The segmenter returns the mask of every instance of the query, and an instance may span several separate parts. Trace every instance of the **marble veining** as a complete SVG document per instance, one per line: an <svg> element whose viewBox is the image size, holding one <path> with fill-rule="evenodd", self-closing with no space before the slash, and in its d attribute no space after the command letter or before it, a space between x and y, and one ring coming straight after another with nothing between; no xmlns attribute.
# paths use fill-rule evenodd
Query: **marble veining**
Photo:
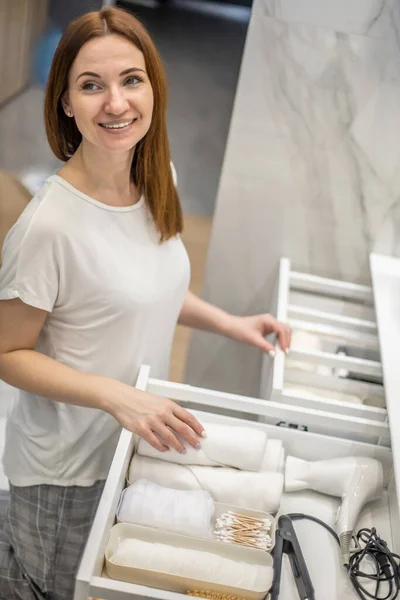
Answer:
<svg viewBox="0 0 400 600"><path fill-rule="evenodd" d="M317 0L265 0L265 9L269 16L288 22L308 24L333 30L339 32L357 34L374 37L380 37L384 36L391 18L391 11L396 0L336 0L332 2Z"/></svg>
<svg viewBox="0 0 400 600"><path fill-rule="evenodd" d="M271 137L266 143L274 144L277 152L282 152L289 163L288 172L282 172L282 177L293 179L295 195L286 199L288 209L286 223L287 250L296 257L299 267L312 272L326 272L345 279L366 280L368 271L367 255L377 237L382 238L380 232L397 202L400 189L400 45L400 11L397 7L397 19L393 18L384 39L339 32L307 24L291 23L266 16L257 20L253 33L257 38L263 58L262 80L264 105L262 119L274 121L276 134L284 141L278 146ZM303 224L308 234L299 245L298 223Z"/></svg>
<svg viewBox="0 0 400 600"><path fill-rule="evenodd" d="M285 255L292 259L293 268L315 274L361 283L370 282L368 255L371 250L400 257L400 0L254 0L218 195L203 295L207 299L236 314L251 314L267 310L279 258ZM258 393L261 356L252 349L196 332L192 337L186 378L192 384L254 395Z"/></svg>

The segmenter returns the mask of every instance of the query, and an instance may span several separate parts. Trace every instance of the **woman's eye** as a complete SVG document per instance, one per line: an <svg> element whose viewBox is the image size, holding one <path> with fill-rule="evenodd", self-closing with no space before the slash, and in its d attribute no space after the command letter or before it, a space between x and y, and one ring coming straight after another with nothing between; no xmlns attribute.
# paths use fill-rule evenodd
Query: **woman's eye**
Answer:
<svg viewBox="0 0 400 600"><path fill-rule="evenodd" d="M142 81L139 77L135 76L130 76L125 80L125 84L128 85L134 85Z"/></svg>
<svg viewBox="0 0 400 600"><path fill-rule="evenodd" d="M86 82L82 87L83 90L90 91L94 91L98 89L99 89L99 87L96 83L90 82Z"/></svg>

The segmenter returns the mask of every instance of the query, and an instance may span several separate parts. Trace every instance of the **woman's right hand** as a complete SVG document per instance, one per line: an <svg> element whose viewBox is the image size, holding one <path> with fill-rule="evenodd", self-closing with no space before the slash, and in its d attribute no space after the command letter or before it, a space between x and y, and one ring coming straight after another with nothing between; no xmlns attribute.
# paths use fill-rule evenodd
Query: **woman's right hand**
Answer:
<svg viewBox="0 0 400 600"><path fill-rule="evenodd" d="M105 409L124 427L134 432L144 439L152 446L161 452L165 452L172 448L181 453L185 451L184 445L177 436L182 438L195 448L200 448L200 438L205 436L204 428L194 416L175 402L169 399L146 392L114 380L108 380L109 385L103 386L102 394L105 398Z"/></svg>

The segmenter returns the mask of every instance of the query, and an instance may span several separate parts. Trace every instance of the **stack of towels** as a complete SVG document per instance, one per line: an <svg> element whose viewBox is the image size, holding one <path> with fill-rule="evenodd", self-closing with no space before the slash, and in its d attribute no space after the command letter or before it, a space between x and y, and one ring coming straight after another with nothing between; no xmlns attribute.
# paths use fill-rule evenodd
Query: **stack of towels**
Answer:
<svg viewBox="0 0 400 600"><path fill-rule="evenodd" d="M182 490L206 490L216 502L226 503L241 507L275 514L279 508L283 486L284 449L281 440L269 439L265 432L255 428L207 423L205 427L207 437L201 440L201 450L196 450L185 443L186 454L181 454L173 450L162 453L156 450L141 438L136 453L131 462L128 474L129 483L145 479L164 487Z"/></svg>

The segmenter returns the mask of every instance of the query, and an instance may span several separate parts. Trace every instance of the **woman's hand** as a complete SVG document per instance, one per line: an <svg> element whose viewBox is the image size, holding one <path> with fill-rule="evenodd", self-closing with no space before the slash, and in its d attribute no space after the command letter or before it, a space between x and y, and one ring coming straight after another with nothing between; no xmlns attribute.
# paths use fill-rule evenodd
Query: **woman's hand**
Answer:
<svg viewBox="0 0 400 600"><path fill-rule="evenodd" d="M165 452L172 448L181 453L186 451L178 436L182 438L195 448L200 448L199 437L205 437L204 428L193 415L173 401L151 393L142 391L123 383L108 378L104 384L102 395L104 399L104 409L111 414L124 427L134 432L144 439L152 446L161 452Z"/></svg>
<svg viewBox="0 0 400 600"><path fill-rule="evenodd" d="M272 333L276 334L281 348L284 352L288 353L291 342L291 327L285 323L279 321L269 314L261 314L259 315L242 317L231 315L228 321L225 333L226 337L234 340L240 342L255 346L268 353L272 356L275 356L276 352L275 346L267 341L265 337Z"/></svg>

